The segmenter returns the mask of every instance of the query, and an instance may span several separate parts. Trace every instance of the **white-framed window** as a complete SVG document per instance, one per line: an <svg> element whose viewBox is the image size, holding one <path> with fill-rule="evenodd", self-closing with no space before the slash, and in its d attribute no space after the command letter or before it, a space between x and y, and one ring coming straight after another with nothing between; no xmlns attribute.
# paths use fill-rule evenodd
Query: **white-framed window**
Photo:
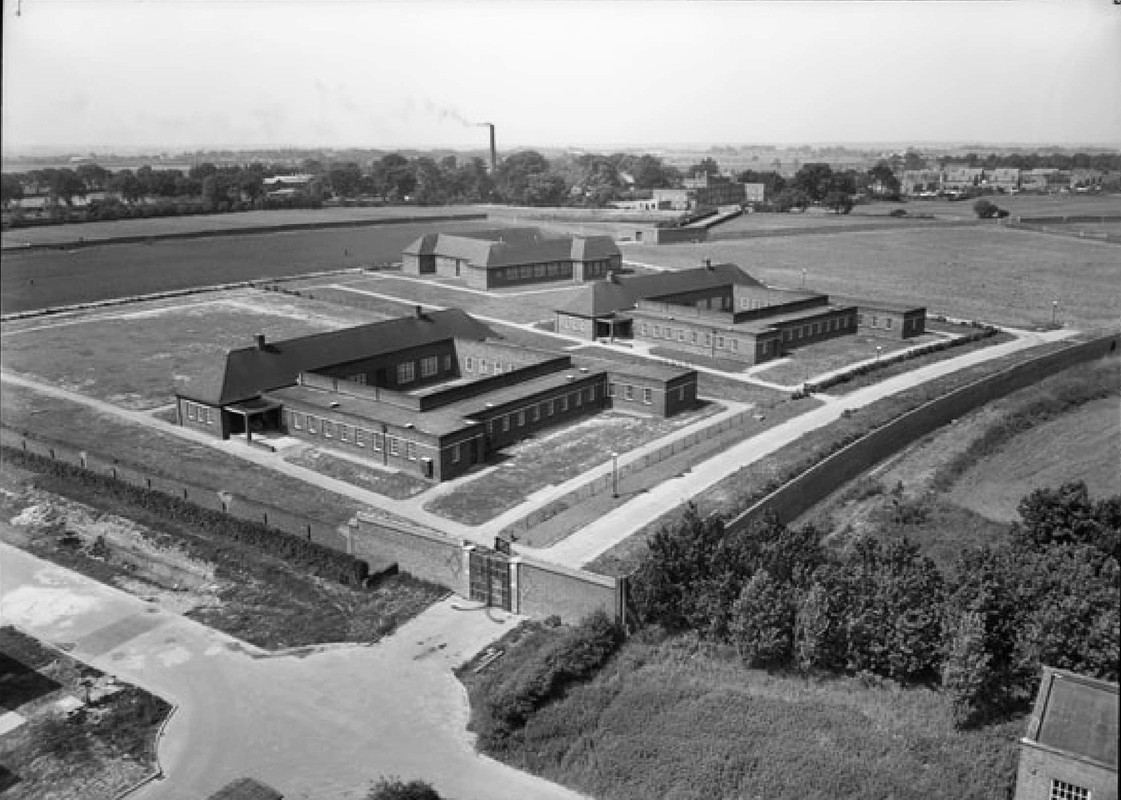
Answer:
<svg viewBox="0 0 1121 800"><path fill-rule="evenodd" d="M525 427L525 414L524 410L517 412L517 427Z"/></svg>
<svg viewBox="0 0 1121 800"><path fill-rule="evenodd" d="M1052 779L1049 800L1090 800L1091 794L1088 788L1069 783L1058 779Z"/></svg>
<svg viewBox="0 0 1121 800"><path fill-rule="evenodd" d="M197 421L197 408L195 404L187 401L184 402L187 419L193 421Z"/></svg>
<svg viewBox="0 0 1121 800"><path fill-rule="evenodd" d="M583 399L583 395L582 391L579 391L574 394L574 407L581 407Z"/></svg>
<svg viewBox="0 0 1121 800"><path fill-rule="evenodd" d="M547 416L553 416L555 412L555 405L554 400L551 399L546 402L546 412Z"/></svg>
<svg viewBox="0 0 1121 800"><path fill-rule="evenodd" d="M365 373L358 373L347 376L346 380L361 385L365 385L367 382L367 377Z"/></svg>
<svg viewBox="0 0 1121 800"><path fill-rule="evenodd" d="M461 456L461 446L458 442L452 446L451 451L451 463L459 463Z"/></svg>
<svg viewBox="0 0 1121 800"><path fill-rule="evenodd" d="M890 329L892 328L893 324L893 319L890 317L886 317L885 320L885 328Z"/></svg>
<svg viewBox="0 0 1121 800"><path fill-rule="evenodd" d="M649 327L647 323L643 322L641 325L641 335L645 336L649 335Z"/></svg>
<svg viewBox="0 0 1121 800"><path fill-rule="evenodd" d="M299 430L303 430L303 414L296 412L292 412L292 425L294 429Z"/></svg>
<svg viewBox="0 0 1121 800"><path fill-rule="evenodd" d="M792 341L793 335L791 329L787 329L783 331L783 337L786 342Z"/></svg>
<svg viewBox="0 0 1121 800"><path fill-rule="evenodd" d="M628 401L634 401L634 386L627 384L624 387L624 399Z"/></svg>
<svg viewBox="0 0 1121 800"><path fill-rule="evenodd" d="M362 448L366 447L367 431L364 429L356 427L354 431L354 442L356 446Z"/></svg>
<svg viewBox="0 0 1121 800"><path fill-rule="evenodd" d="M656 338L660 338L661 336L661 326L659 325L655 325L654 328L654 337Z"/></svg>
<svg viewBox="0 0 1121 800"><path fill-rule="evenodd" d="M436 375L438 371L438 357L436 355L421 358L421 377L430 377Z"/></svg>
<svg viewBox="0 0 1121 800"><path fill-rule="evenodd" d="M309 413L307 416L307 429L309 433L314 434L318 434L318 419Z"/></svg>
<svg viewBox="0 0 1121 800"><path fill-rule="evenodd" d="M589 403L594 402L595 398L595 386L591 386L586 388L586 398Z"/></svg>
<svg viewBox="0 0 1121 800"><path fill-rule="evenodd" d="M652 404L652 388L643 388L643 404Z"/></svg>
<svg viewBox="0 0 1121 800"><path fill-rule="evenodd" d="M335 423L324 419L322 427L322 431L325 438L333 438L335 434Z"/></svg>
<svg viewBox="0 0 1121 800"><path fill-rule="evenodd" d="M532 416L532 421L535 422L539 421L541 417L541 404L535 404L532 408L531 414Z"/></svg>
<svg viewBox="0 0 1121 800"><path fill-rule="evenodd" d="M879 326L879 317L876 315L872 315L871 320L871 327L875 328Z"/></svg>
<svg viewBox="0 0 1121 800"><path fill-rule="evenodd" d="M679 329L676 331L677 335L677 341L684 342L686 337L684 329Z"/></svg>
<svg viewBox="0 0 1121 800"><path fill-rule="evenodd" d="M511 423L509 415L504 415L502 418L502 428L503 432L509 432Z"/></svg>
<svg viewBox="0 0 1121 800"><path fill-rule="evenodd" d="M400 384L411 382L415 379L415 364L411 361L400 363L397 368L397 382Z"/></svg>
<svg viewBox="0 0 1121 800"><path fill-rule="evenodd" d="M691 343L695 345L698 343L698 332L694 329L691 333Z"/></svg>
<svg viewBox="0 0 1121 800"><path fill-rule="evenodd" d="M730 347L731 351L738 352L738 339L731 338L729 339Z"/></svg>
<svg viewBox="0 0 1121 800"><path fill-rule="evenodd" d="M208 425L214 424L215 420L215 410L210 407L205 407L206 421Z"/></svg>
<svg viewBox="0 0 1121 800"><path fill-rule="evenodd" d="M725 341L725 336L717 336L716 343L716 349L724 349Z"/></svg>
<svg viewBox="0 0 1121 800"><path fill-rule="evenodd" d="M347 424L339 423L339 437L340 441L345 442L351 442L350 432L350 428Z"/></svg>
<svg viewBox="0 0 1121 800"><path fill-rule="evenodd" d="M386 436L389 455L394 456L400 456L400 441L396 436Z"/></svg>
<svg viewBox="0 0 1121 800"><path fill-rule="evenodd" d="M613 382L609 382L607 386L607 396L610 398L614 398L616 395L616 384Z"/></svg>
<svg viewBox="0 0 1121 800"><path fill-rule="evenodd" d="M489 367L487 359L479 358L479 374L487 374L489 370Z"/></svg>
<svg viewBox="0 0 1121 800"><path fill-rule="evenodd" d="M412 441L406 441L406 456L408 460L416 461L418 457L418 450L416 442Z"/></svg>
<svg viewBox="0 0 1121 800"><path fill-rule="evenodd" d="M467 372L474 372L474 358L468 355L465 359L465 368Z"/></svg>
<svg viewBox="0 0 1121 800"><path fill-rule="evenodd" d="M495 375L500 375L502 372L502 366L500 361L494 361L494 367L493 371Z"/></svg>
<svg viewBox="0 0 1121 800"><path fill-rule="evenodd" d="M678 400L680 402L684 402L685 398L685 388L686 387L682 386L677 388Z"/></svg>
<svg viewBox="0 0 1121 800"><path fill-rule="evenodd" d="M707 347L711 345L712 341L712 334L707 331L704 335L704 345Z"/></svg>
<svg viewBox="0 0 1121 800"><path fill-rule="evenodd" d="M449 354L445 354L443 357L443 368L445 372L450 372L452 368L452 356Z"/></svg>

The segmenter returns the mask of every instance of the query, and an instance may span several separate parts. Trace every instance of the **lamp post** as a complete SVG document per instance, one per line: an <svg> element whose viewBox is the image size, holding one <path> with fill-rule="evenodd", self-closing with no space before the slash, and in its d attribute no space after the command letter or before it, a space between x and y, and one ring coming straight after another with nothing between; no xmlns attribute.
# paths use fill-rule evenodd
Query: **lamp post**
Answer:
<svg viewBox="0 0 1121 800"><path fill-rule="evenodd" d="M1053 328L1057 326L1057 313L1058 301L1054 300L1052 303L1052 326Z"/></svg>
<svg viewBox="0 0 1121 800"><path fill-rule="evenodd" d="M806 269L802 267L801 274L801 288L804 289L806 282Z"/></svg>
<svg viewBox="0 0 1121 800"><path fill-rule="evenodd" d="M875 359L877 363L880 359L882 348L882 346L878 345L876 347L876 355Z"/></svg>
<svg viewBox="0 0 1121 800"><path fill-rule="evenodd" d="M613 490L612 495L615 500L619 497L618 488L618 453L613 450L611 454L612 460L612 488Z"/></svg>

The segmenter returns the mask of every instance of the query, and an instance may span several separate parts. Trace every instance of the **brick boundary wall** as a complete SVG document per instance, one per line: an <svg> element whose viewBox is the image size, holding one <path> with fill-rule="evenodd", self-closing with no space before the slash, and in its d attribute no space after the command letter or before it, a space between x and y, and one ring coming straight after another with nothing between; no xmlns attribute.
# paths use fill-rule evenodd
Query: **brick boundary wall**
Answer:
<svg viewBox="0 0 1121 800"><path fill-rule="evenodd" d="M95 473L109 476L130 485L155 491L181 499L208 510L224 512L238 518L263 524L269 527L342 551L346 551L347 537L342 526L331 526L234 493L227 493L224 501L215 490L156 475L131 465L83 451L70 445L34 438L7 427L0 427L0 443L53 460L85 468Z"/></svg>
<svg viewBox="0 0 1121 800"><path fill-rule="evenodd" d="M1002 397L1077 364L1116 354L1121 334L1115 334L1066 348L1008 368L935 399L874 430L828 457L760 500L728 522L727 527L733 530L746 528L770 510L783 522L788 523L807 511L837 489L884 459L938 428L991 401Z"/></svg>
<svg viewBox="0 0 1121 800"><path fill-rule="evenodd" d="M538 618L556 615L566 622L575 622L595 610L601 608L618 621L625 622L626 579L610 577L570 568L515 554L509 558L510 572L511 612ZM470 597L469 554L478 548L475 544L439 533L388 524L370 515L359 513L351 530L355 556L378 563L395 562L402 571L445 587L465 598Z"/></svg>

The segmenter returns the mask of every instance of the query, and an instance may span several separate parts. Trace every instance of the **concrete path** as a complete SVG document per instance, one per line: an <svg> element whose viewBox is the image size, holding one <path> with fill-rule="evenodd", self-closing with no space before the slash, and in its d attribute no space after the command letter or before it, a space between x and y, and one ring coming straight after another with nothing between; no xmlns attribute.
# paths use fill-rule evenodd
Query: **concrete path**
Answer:
<svg viewBox="0 0 1121 800"><path fill-rule="evenodd" d="M50 642L68 646L77 657L125 680L139 685L178 705L158 749L165 776L131 796L143 800L198 800L242 775L257 778L292 798L314 797L318 800L360 800L373 780L390 775L427 780L444 796L465 800L578 800L579 794L478 755L466 727L469 715L466 693L450 671L514 626L516 618L492 610L460 609L457 600L441 602L378 644L329 646L275 656L112 588L0 543L0 618Z"/></svg>
<svg viewBox="0 0 1121 800"><path fill-rule="evenodd" d="M627 538L640 528L688 500L742 467L751 464L793 442L804 434L829 424L838 419L846 410L855 409L950 373L1044 343L1068 338L1077 332L1064 330L1045 333L1020 332L1014 341L992 346L920 368L839 397L831 397L821 406L742 442L706 461L695 465L688 473L663 483L654 491L640 495L555 545L537 550L526 548L520 550L548 561L571 567L580 567Z"/></svg>

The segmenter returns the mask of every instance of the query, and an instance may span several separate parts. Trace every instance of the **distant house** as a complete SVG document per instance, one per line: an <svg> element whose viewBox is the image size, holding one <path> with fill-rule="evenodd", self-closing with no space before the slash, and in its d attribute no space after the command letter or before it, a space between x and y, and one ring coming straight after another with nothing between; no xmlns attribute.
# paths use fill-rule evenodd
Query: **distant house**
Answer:
<svg viewBox="0 0 1121 800"><path fill-rule="evenodd" d="M922 169L924 170L903 170L900 182L900 190L903 195L911 196L936 193L941 190L942 173L937 170Z"/></svg>
<svg viewBox="0 0 1121 800"><path fill-rule="evenodd" d="M682 189L653 189L653 196L658 208L673 210L689 210L702 206L716 207L744 203L746 198L745 184L736 182L725 176L700 173L684 180ZM753 194L758 194L757 190L753 190Z"/></svg>
<svg viewBox="0 0 1121 800"><path fill-rule="evenodd" d="M506 344L486 326L456 308L426 313L417 308L414 315L272 343L259 335L254 346L231 350L209 375L179 389L176 396L178 424L218 438L241 436L253 444L255 435L284 435L342 451L378 464L436 480L449 480L493 459L499 450L547 428L563 425L613 407L625 407L639 413L669 417L696 404L696 372L675 367L588 364L570 356Z"/></svg>
<svg viewBox="0 0 1121 800"><path fill-rule="evenodd" d="M942 190L955 191L962 191L981 187L985 177L985 170L981 168L963 167L948 167L942 172L941 185Z"/></svg>
<svg viewBox="0 0 1121 800"><path fill-rule="evenodd" d="M1015 800L1118 800L1118 782L1119 692L1118 684L1087 677L1063 670L1045 667L1026 736L1021 739Z"/></svg>
<svg viewBox="0 0 1121 800"><path fill-rule="evenodd" d="M483 289L551 282L587 282L601 279L621 266L621 253L610 236L548 236L536 228L511 228L507 229L451 234L446 233L428 234L414 241L402 253L402 271L407 274L462 278L468 286Z"/></svg>

